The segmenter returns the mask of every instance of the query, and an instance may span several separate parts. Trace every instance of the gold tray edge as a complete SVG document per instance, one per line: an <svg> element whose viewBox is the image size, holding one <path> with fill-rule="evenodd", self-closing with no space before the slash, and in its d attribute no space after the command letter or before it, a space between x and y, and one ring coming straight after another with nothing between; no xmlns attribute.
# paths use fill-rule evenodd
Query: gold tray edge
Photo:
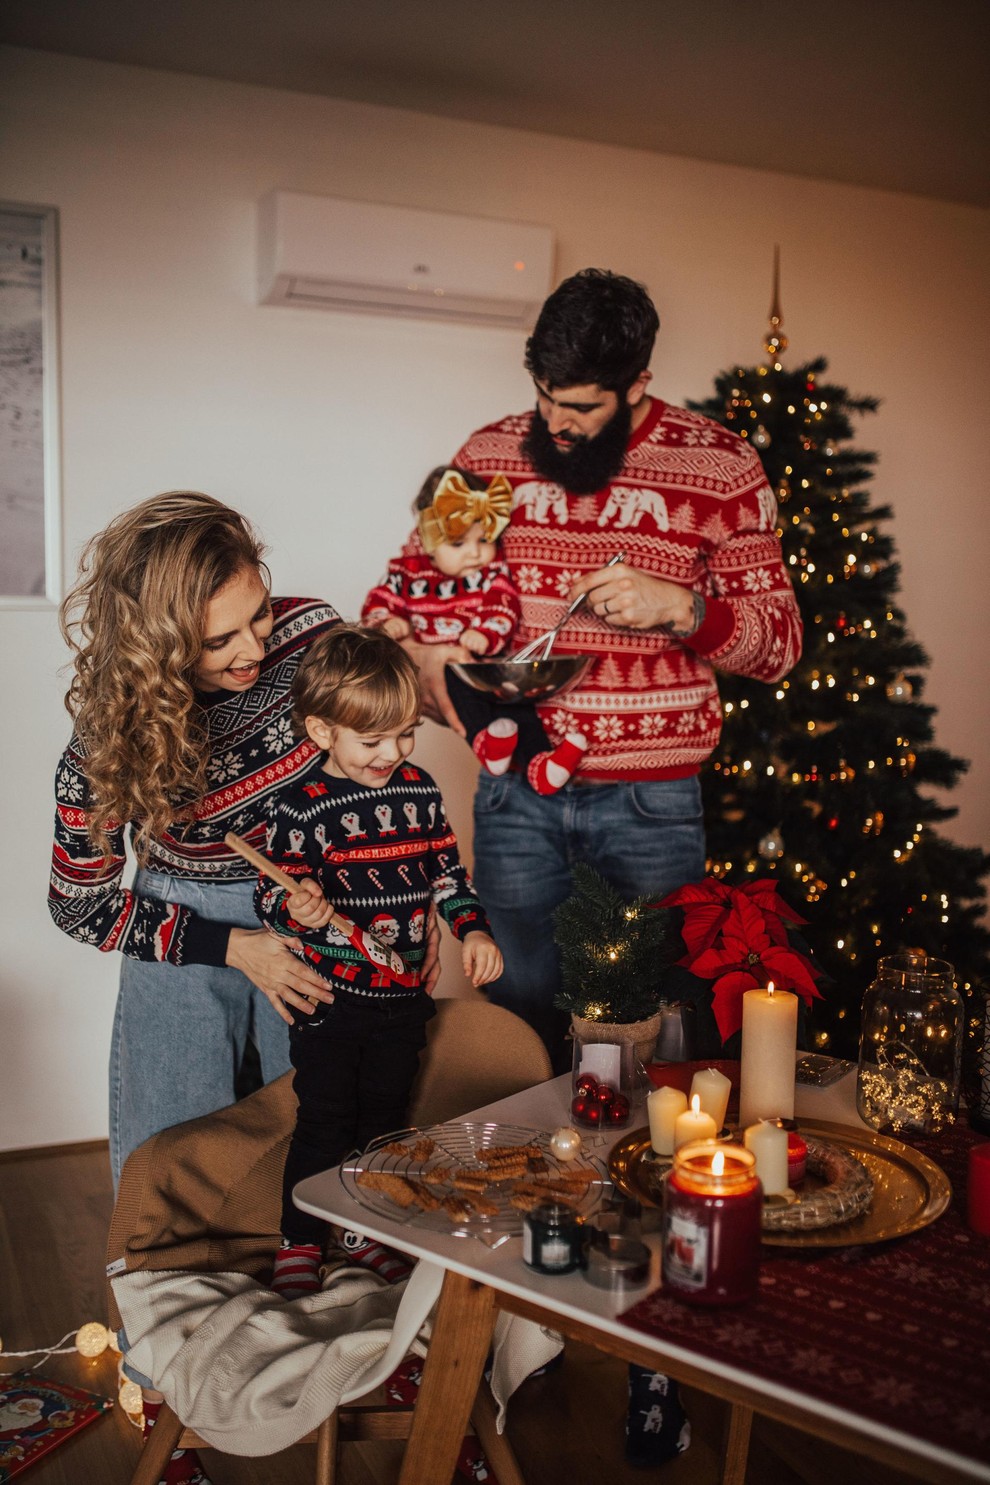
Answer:
<svg viewBox="0 0 990 1485"><path fill-rule="evenodd" d="M762 1233L762 1242L769 1246L794 1248L858 1246L893 1240L917 1231L937 1220L949 1206L952 1195L951 1183L943 1170L929 1157L897 1140L868 1129L859 1129L829 1121L801 1120L798 1129L815 1137L821 1136L852 1147L850 1154L857 1148L887 1155L892 1163L908 1168L927 1188L927 1199L921 1210L894 1228L853 1236L843 1236L841 1223L833 1227L782 1232L772 1231ZM643 1191L625 1180L621 1166L621 1153L627 1149L633 1154L649 1141L649 1127L643 1126L627 1133L610 1151L606 1162L609 1176L623 1193L654 1206Z"/></svg>

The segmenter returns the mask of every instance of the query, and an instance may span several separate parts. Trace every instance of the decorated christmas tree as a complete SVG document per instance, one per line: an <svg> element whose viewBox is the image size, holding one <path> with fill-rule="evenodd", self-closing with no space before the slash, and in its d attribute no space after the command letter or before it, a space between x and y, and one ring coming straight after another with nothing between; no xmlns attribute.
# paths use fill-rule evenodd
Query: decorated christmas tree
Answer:
<svg viewBox="0 0 990 1485"><path fill-rule="evenodd" d="M967 765L933 743L933 708L923 702L927 655L911 635L897 598L900 576L893 539L883 528L891 507L872 505L867 491L877 457L852 445L853 419L876 410L878 403L824 380L825 359L786 370L776 271L766 363L719 374L713 398L690 405L746 438L758 452L778 501L778 528L804 622L803 656L788 678L770 687L740 677L720 676L725 722L720 746L703 775L710 874L729 883L776 877L781 895L806 917L805 937L829 980L814 1008L813 1037L818 1048L840 1055L856 1054L862 996L880 956L915 947L953 962L964 995L990 977L990 937L984 925L986 853L950 842L936 827L956 814L930 791L952 788Z"/></svg>

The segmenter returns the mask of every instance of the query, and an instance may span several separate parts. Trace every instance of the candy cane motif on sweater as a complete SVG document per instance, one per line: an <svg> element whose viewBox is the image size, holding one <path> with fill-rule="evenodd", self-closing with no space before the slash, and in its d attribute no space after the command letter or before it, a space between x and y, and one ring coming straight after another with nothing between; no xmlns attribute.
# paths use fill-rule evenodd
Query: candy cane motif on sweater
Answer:
<svg viewBox="0 0 990 1485"><path fill-rule="evenodd" d="M384 891L384 886L379 872L374 868L368 868L368 875L371 880L379 892Z"/></svg>

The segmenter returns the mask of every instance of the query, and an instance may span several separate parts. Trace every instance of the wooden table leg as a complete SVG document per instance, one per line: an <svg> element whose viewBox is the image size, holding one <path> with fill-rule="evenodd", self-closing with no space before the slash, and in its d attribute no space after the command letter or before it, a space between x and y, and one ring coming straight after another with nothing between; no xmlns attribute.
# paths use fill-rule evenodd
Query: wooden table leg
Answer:
<svg viewBox="0 0 990 1485"><path fill-rule="evenodd" d="M497 1408L488 1383L482 1379L471 1413L471 1421L480 1444L491 1466L500 1485L527 1485L506 1434L499 1434L497 1430Z"/></svg>
<svg viewBox="0 0 990 1485"><path fill-rule="evenodd" d="M143 1445L132 1480L132 1485L158 1485L173 1451L178 1444L184 1426L167 1403L162 1402L155 1425L151 1429Z"/></svg>
<svg viewBox="0 0 990 1485"><path fill-rule="evenodd" d="M413 1423L400 1474L399 1485L438 1485L451 1479L462 1440L465 1435L491 1341L496 1315L493 1290L449 1270L445 1275L413 1416Z"/></svg>
<svg viewBox="0 0 990 1485"><path fill-rule="evenodd" d="M744 1485L746 1473L750 1438L754 1412L751 1407L733 1403L729 1408L723 1440L721 1485Z"/></svg>

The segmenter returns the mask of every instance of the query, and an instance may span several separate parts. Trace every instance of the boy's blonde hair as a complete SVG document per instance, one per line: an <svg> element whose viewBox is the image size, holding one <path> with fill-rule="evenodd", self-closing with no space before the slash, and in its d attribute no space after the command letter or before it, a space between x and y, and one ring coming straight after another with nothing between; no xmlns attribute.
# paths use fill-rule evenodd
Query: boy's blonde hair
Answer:
<svg viewBox="0 0 990 1485"><path fill-rule="evenodd" d="M322 636L306 651L292 684L293 722L300 734L306 734L306 717L315 716L328 725L346 727L363 734L388 731L418 719L421 705L419 678L415 665L400 645L381 630L339 624Z"/></svg>

